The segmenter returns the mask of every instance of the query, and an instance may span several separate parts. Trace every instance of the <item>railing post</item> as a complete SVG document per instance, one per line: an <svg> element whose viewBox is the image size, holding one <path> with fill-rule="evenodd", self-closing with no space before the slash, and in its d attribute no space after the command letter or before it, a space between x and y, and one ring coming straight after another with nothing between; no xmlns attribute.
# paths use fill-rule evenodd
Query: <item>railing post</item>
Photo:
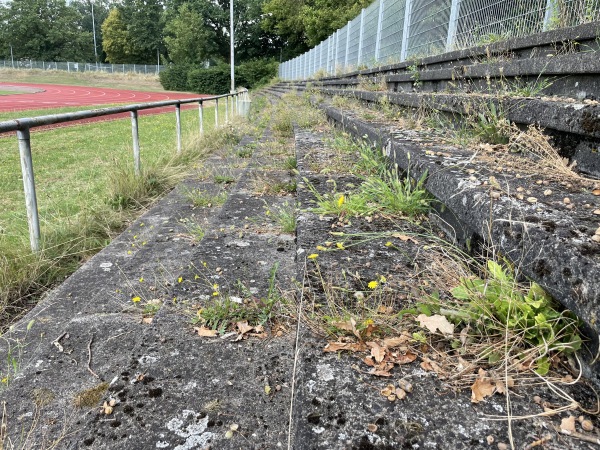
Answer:
<svg viewBox="0 0 600 450"><path fill-rule="evenodd" d="M215 99L216 103L215 108L215 128L218 128L219 124L218 118L219 102L219 98Z"/></svg>
<svg viewBox="0 0 600 450"><path fill-rule="evenodd" d="M446 52L452 51L455 44L459 13L460 11L460 4L461 0L452 0L449 22L448 33L446 45Z"/></svg>
<svg viewBox="0 0 600 450"><path fill-rule="evenodd" d="M138 123L138 111L131 111L132 131L133 148L134 162L134 172L137 177L141 175L140 148L139 140Z"/></svg>
<svg viewBox="0 0 600 450"><path fill-rule="evenodd" d="M177 153L180 154L182 150L182 145L181 124L181 105L177 103L176 108L176 123L177 145Z"/></svg>
<svg viewBox="0 0 600 450"><path fill-rule="evenodd" d="M30 132L28 127L23 130L17 130L23 181L27 213L31 247L32 251L36 253L40 251L40 228L36 193L32 158L30 142Z"/></svg>
<svg viewBox="0 0 600 450"><path fill-rule="evenodd" d="M375 61L378 63L379 59L381 40L382 31L383 13L385 5L384 0L379 0L379 8L378 21L376 39L375 57Z"/></svg>
<svg viewBox="0 0 600 450"><path fill-rule="evenodd" d="M229 119L229 97L225 97L225 123L228 123Z"/></svg>
<svg viewBox="0 0 600 450"><path fill-rule="evenodd" d="M339 30L337 30L334 34L335 51L334 58L334 62L333 67L334 75L337 74L337 64L339 51L338 46L339 48Z"/></svg>
<svg viewBox="0 0 600 450"><path fill-rule="evenodd" d="M201 100L199 103L199 125L200 135L201 137L204 133L203 118L203 103Z"/></svg>
<svg viewBox="0 0 600 450"><path fill-rule="evenodd" d="M361 11L359 39L358 56L357 62L357 66L360 66L361 64L363 46L364 24L365 9L363 8ZM407 0L407 2L409 1L411 0Z"/></svg>
<svg viewBox="0 0 600 450"><path fill-rule="evenodd" d="M410 30L410 22L412 14L412 8L413 0L406 0L403 33L400 58L401 62L406 60L408 47L408 42Z"/></svg>

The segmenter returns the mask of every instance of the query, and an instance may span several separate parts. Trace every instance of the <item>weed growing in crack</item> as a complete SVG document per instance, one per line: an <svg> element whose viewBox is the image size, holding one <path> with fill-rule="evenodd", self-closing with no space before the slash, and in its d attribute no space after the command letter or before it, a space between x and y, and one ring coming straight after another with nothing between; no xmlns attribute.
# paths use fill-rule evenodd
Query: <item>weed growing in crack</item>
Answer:
<svg viewBox="0 0 600 450"><path fill-rule="evenodd" d="M481 104L476 116L475 120L472 120L471 125L474 132L482 141L491 144L508 144L510 133L510 123L501 109L493 102Z"/></svg>
<svg viewBox="0 0 600 450"><path fill-rule="evenodd" d="M228 175L214 175L214 182L218 184L229 184L234 182L235 180L236 179L232 176Z"/></svg>
<svg viewBox="0 0 600 450"><path fill-rule="evenodd" d="M286 301L279 292L276 283L276 276L278 268L278 262L270 269L268 290L266 296L260 299L253 297L248 298L244 300L228 296L224 296L217 290L213 294L213 298L197 311L196 317L191 322L199 324L223 334L231 327L235 327L238 322L244 321L250 326L265 326L271 322L278 307Z"/></svg>
<svg viewBox="0 0 600 450"><path fill-rule="evenodd" d="M188 224L187 230L188 232L192 237L194 241L199 242L203 240L205 236L206 232L206 231L200 224L194 223L189 225Z"/></svg>
<svg viewBox="0 0 600 450"><path fill-rule="evenodd" d="M202 207L200 208L208 207L219 206L223 205L226 201L228 196L226 192L222 190L215 194L210 193L204 190L198 189L185 189L183 192L184 196L196 207Z"/></svg>
<svg viewBox="0 0 600 450"><path fill-rule="evenodd" d="M297 208L295 204L287 201L282 204L270 207L265 203L265 213L269 219L276 223L284 233L293 233L296 229L296 214Z"/></svg>
<svg viewBox="0 0 600 450"><path fill-rule="evenodd" d="M425 172L415 183L411 178L408 172L404 178L399 177L397 166L394 170L388 170L383 173L382 177L374 176L367 177L359 188L361 193L371 202L377 203L379 212L393 215L400 214L412 217L425 213L429 210L432 199L431 195L425 190L424 186L427 175Z"/></svg>

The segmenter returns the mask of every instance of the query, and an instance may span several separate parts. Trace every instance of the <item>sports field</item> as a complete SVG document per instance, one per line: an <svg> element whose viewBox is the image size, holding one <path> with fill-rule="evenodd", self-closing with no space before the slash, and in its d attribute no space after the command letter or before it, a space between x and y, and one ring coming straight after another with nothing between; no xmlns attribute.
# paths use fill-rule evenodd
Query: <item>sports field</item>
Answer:
<svg viewBox="0 0 600 450"><path fill-rule="evenodd" d="M110 236L143 210L144 206L171 187L191 168L198 165L197 157L208 151L211 145L219 145L220 132L213 132L215 122L213 105L204 108L204 128L207 138L200 140L198 104L191 104L189 109L182 108L183 155L176 155L176 131L174 107L165 108L152 114L140 114L139 124L142 170L142 177L133 176L132 138L129 114L102 117L98 122L69 124L66 128L38 129L32 133L31 143L44 251L38 255L30 254L28 231L18 146L15 133L6 133L0 136L0 332L29 302L30 296L35 296L76 268L79 262L107 244ZM0 82L0 88L5 94L0 97L0 121L70 111L93 109L115 105L200 97L196 94L109 88L102 86L55 85L47 83L16 82ZM224 123L225 105L219 105L220 122Z"/></svg>

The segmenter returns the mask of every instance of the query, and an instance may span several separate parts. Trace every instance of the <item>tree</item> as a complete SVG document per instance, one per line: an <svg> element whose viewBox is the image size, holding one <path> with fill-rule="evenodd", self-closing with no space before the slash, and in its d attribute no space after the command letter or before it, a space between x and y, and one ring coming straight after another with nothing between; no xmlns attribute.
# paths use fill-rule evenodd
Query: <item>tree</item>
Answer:
<svg viewBox="0 0 600 450"><path fill-rule="evenodd" d="M123 0L121 11L128 30L132 48L132 54L136 55L134 62L142 64L145 63L156 63L157 59L157 54L164 48L163 37L164 20L163 16L164 8L163 0Z"/></svg>
<svg viewBox="0 0 600 450"><path fill-rule="evenodd" d="M193 10L189 3L185 3L179 7L178 15L166 23L165 30L165 44L171 60L177 64L201 64L209 59L216 49L214 42L210 35L210 32L204 28L203 18L199 13Z"/></svg>
<svg viewBox="0 0 600 450"><path fill-rule="evenodd" d="M66 5L65 0L14 0L2 10L2 20L0 24L0 40L5 48L12 46L15 58L35 59L49 61L62 61L93 60L93 41L91 33L84 31L81 26L81 15L75 7Z"/></svg>
<svg viewBox="0 0 600 450"><path fill-rule="evenodd" d="M130 40L130 36L122 15L118 8L112 8L107 17L102 24L101 28L103 40L103 50L106 54L106 60L112 63L129 63L136 56L131 54L132 48Z"/></svg>
<svg viewBox="0 0 600 450"><path fill-rule="evenodd" d="M196 18L201 17L202 44L204 45L204 52L212 59L225 61L229 59L230 47L230 39L229 30L230 26L229 7L229 0L168 0L165 18L167 25L165 30L170 39L172 49L173 43L172 38L184 35L181 25L186 22L181 18L178 23L174 23L183 10L186 16L185 20L191 20L191 12L197 14ZM236 59L242 61L257 57L267 57L277 55L281 41L277 35L261 27L262 15L262 0L235 0L234 19ZM184 3L190 9L180 10ZM174 33L176 29L180 29L178 33ZM201 33L197 29L194 33Z"/></svg>
<svg viewBox="0 0 600 450"><path fill-rule="evenodd" d="M347 22L357 16L361 9L369 5L372 0L266 0L263 6L263 10L266 15L262 23L263 28L278 35L284 40L286 49L286 58L296 56L304 52L310 47L314 47L338 29L342 28Z"/></svg>
<svg viewBox="0 0 600 450"><path fill-rule="evenodd" d="M105 61L105 55L102 55L102 40L101 25L107 17L109 12L110 2L109 0L76 0L71 3L72 6L77 9L81 17L80 25L83 30L92 34L95 27L96 39L96 49L98 53L100 62ZM94 24L92 21L92 12L93 10ZM93 34L92 36L92 44L93 42Z"/></svg>

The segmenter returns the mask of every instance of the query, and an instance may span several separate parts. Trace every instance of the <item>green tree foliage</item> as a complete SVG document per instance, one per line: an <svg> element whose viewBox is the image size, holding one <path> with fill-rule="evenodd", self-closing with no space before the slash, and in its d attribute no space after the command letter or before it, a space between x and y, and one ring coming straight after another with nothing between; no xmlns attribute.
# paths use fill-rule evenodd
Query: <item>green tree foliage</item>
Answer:
<svg viewBox="0 0 600 450"><path fill-rule="evenodd" d="M230 51L230 34L229 0L169 0L165 14L166 28L166 43L170 58L175 62L180 61L183 55L185 61L192 61L197 64L204 62L208 59L215 61L228 61ZM235 0L234 17L235 43L236 61L242 61L259 57L271 57L279 54L279 49L282 44L281 39L271 31L261 26L263 16L262 7L263 0ZM201 25L192 31L186 31L185 27L190 24L196 24L199 18ZM198 40L192 44L192 48L189 52L182 51L181 46L190 45L193 38Z"/></svg>
<svg viewBox="0 0 600 450"><path fill-rule="evenodd" d="M164 47L163 39L164 17L164 5L162 0L123 0L121 8L125 22L126 22L132 48L131 54L135 54L135 63L143 63L156 64L158 54Z"/></svg>
<svg viewBox="0 0 600 450"><path fill-rule="evenodd" d="M4 5L0 11L0 40L4 54L10 54L10 45L16 59L31 59L51 61L66 61L89 60L93 59L93 39L91 34L82 28L82 16L76 7L67 5L65 0L14 0L7 5Z"/></svg>
<svg viewBox="0 0 600 450"><path fill-rule="evenodd" d="M105 55L103 55L101 25L107 17L109 12L110 2L109 0L93 0L93 9L92 7L92 0L76 0L70 4L78 11L81 16L81 26L83 31L88 32L92 34L95 26L97 52L99 62L105 61ZM93 10L94 24L92 21L92 9ZM92 46L93 44L93 36L92 38ZM92 48L92 55L93 53L93 46Z"/></svg>
<svg viewBox="0 0 600 450"><path fill-rule="evenodd" d="M216 46L210 32L204 28L203 18L197 11L193 10L189 3L185 3L179 7L177 16L166 23L165 30L165 44L171 60L177 64L199 64L210 59L216 50Z"/></svg>
<svg viewBox="0 0 600 450"><path fill-rule="evenodd" d="M263 7L266 16L262 23L263 28L280 36L286 43L288 47L286 57L295 56L318 44L327 37L359 14L361 9L369 5L373 0L265 0Z"/></svg>
<svg viewBox="0 0 600 450"><path fill-rule="evenodd" d="M105 52L107 61L113 63L129 63L136 55L132 53L132 47L129 33L121 12L118 8L112 8L101 27L103 42L103 51Z"/></svg>

